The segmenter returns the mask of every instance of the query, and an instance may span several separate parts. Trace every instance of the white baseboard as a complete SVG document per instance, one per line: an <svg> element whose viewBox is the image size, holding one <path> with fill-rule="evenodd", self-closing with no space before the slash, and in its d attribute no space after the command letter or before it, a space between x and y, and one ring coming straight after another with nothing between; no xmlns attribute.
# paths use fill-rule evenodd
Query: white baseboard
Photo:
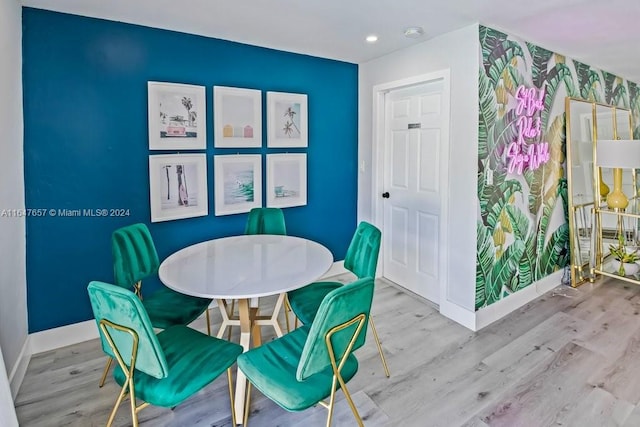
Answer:
<svg viewBox="0 0 640 427"><path fill-rule="evenodd" d="M564 271L560 270L505 298L475 312L472 312L466 309L448 301L444 301L440 306L440 313L449 318L473 331L477 331L500 319L559 285Z"/></svg>
<svg viewBox="0 0 640 427"><path fill-rule="evenodd" d="M500 319L545 293L561 284L561 280L563 273L563 269L556 272L505 298L477 311L476 314L476 330L479 330Z"/></svg>
<svg viewBox="0 0 640 427"><path fill-rule="evenodd" d="M20 353L16 362L8 378L10 387L11 394L14 401L15 401L17 394L26 374L29 362L30 362L31 354L29 351L29 339L27 338L24 343Z"/></svg>
<svg viewBox="0 0 640 427"><path fill-rule="evenodd" d="M473 331L476 331L476 311L470 311L456 304L446 300L441 302L439 306L440 314L452 320Z"/></svg>
<svg viewBox="0 0 640 427"><path fill-rule="evenodd" d="M94 339L99 337L97 326L95 320L91 319L86 321L47 330L35 333L29 335L30 354L35 354L56 349L62 347L75 344L89 340Z"/></svg>

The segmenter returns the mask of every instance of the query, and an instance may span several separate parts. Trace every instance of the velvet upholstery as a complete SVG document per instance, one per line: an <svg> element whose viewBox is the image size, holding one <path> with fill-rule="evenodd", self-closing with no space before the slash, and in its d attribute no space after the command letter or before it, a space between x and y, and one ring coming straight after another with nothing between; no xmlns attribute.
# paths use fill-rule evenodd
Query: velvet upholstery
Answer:
<svg viewBox="0 0 640 427"><path fill-rule="evenodd" d="M112 235L112 248L114 275L114 284L127 288L149 276L156 274L159 267L160 263L156 249L150 233L146 225L141 223L137 223L129 226L123 227L115 231Z"/></svg>
<svg viewBox="0 0 640 427"><path fill-rule="evenodd" d="M245 235L263 234L286 235L286 226L283 211L279 208L253 208L249 213L245 230Z"/></svg>
<svg viewBox="0 0 640 427"><path fill-rule="evenodd" d="M358 226L347 250L344 262L344 267L355 274L358 278L371 277L375 278L378 257L381 241L381 233L379 229L371 224L366 222L361 222Z"/></svg>
<svg viewBox="0 0 640 427"><path fill-rule="evenodd" d="M358 226L351 241L346 253L344 263L345 268L355 274L358 279L369 277L375 277L377 264L381 241L381 233L378 228L366 222L361 222ZM341 282L328 282L316 282L288 293L288 301L293 312L303 324L310 324L314 319L324 297L330 292L342 286Z"/></svg>
<svg viewBox="0 0 640 427"><path fill-rule="evenodd" d="M176 406L210 383L232 365L243 350L241 346L224 340L214 338L186 326L177 325L161 331L157 336L169 369L167 376L160 380L142 372L136 372L134 376L134 385L137 397L144 401L156 406L171 407ZM114 371L114 378L118 384L123 385L126 377L120 366L115 366Z"/></svg>
<svg viewBox="0 0 640 427"><path fill-rule="evenodd" d="M160 262L150 232L145 224L139 223L120 228L112 234L112 248L115 284L129 290L138 282L157 273ZM200 316L208 307L212 300L181 294L163 286L158 290L152 293L142 295L142 302L154 327L164 329L174 325L187 325Z"/></svg>
<svg viewBox="0 0 640 427"><path fill-rule="evenodd" d="M157 406L174 407L210 383L234 363L243 350L239 345L212 337L182 325L173 326L162 331L156 336L149 319L139 299L133 292L114 285L94 281L89 284L88 289L91 303L97 323L104 319L121 326L132 329L137 333L139 340L133 378L135 395L144 401ZM107 327L116 347L128 366L130 361L133 340L130 334ZM123 385L127 378L119 365L114 368L114 378L118 384ZM100 335L108 354L114 358L114 353L100 329Z"/></svg>
<svg viewBox="0 0 640 427"><path fill-rule="evenodd" d="M332 394L333 372L325 339L326 335L332 328L345 323L361 314L369 315L373 294L373 278L366 278L338 288L329 293L320 306L316 320L312 325L305 325L277 339L244 353L238 357L238 366L256 388L283 408L290 411L299 411L309 408ZM353 325L334 334L332 338L335 356L339 365L347 344L357 327ZM349 353L340 374L346 383L357 373L358 364L354 355ZM366 334L364 327L358 336L364 338ZM352 351L364 343L353 346Z"/></svg>
<svg viewBox="0 0 640 427"><path fill-rule="evenodd" d="M138 297L130 291L115 285L94 281L88 285L89 298L98 328L100 330L100 321L105 319L121 326L135 330L138 335L138 355L135 368L149 375L159 379L167 376L169 369L159 342L147 314ZM109 332L116 346L127 363L132 352L133 344L130 334L110 328ZM101 330L100 335L103 351L115 359L115 354Z"/></svg>

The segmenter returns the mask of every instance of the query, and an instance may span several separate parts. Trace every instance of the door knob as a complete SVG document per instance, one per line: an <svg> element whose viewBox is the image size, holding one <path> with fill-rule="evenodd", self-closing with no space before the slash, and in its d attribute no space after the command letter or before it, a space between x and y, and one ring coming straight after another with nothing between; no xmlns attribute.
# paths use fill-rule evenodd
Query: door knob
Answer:
<svg viewBox="0 0 640 427"><path fill-rule="evenodd" d="M385 198L389 198L390 196L389 192L384 192L383 194L382 192L382 197Z"/></svg>

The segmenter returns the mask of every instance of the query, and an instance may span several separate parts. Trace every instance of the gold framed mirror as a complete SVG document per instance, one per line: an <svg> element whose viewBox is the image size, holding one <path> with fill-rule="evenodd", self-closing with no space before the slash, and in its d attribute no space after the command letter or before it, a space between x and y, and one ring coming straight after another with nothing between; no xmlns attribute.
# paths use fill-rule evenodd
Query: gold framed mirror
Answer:
<svg viewBox="0 0 640 427"><path fill-rule="evenodd" d="M610 139L631 139L631 113L629 109L568 97L565 101L566 127L566 147L568 191L568 214L570 234L571 272L571 285L575 287L594 278L590 267L594 264L596 243L594 233L594 210L597 203L609 193L612 180L612 170L601 168L597 174L594 165L595 145L597 140ZM603 230L611 229L615 233L616 223L608 224L603 220ZM636 182L629 176L623 181L629 183ZM634 194L633 189L628 188L629 194Z"/></svg>

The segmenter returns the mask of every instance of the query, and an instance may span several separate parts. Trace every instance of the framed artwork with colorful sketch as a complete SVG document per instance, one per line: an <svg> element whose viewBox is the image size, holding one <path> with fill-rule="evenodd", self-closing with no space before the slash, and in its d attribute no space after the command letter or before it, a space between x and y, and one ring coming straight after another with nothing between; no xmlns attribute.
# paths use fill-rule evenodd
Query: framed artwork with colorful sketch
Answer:
<svg viewBox="0 0 640 427"><path fill-rule="evenodd" d="M262 123L261 90L214 86L214 146L220 148L262 147Z"/></svg>
<svg viewBox="0 0 640 427"><path fill-rule="evenodd" d="M183 84L148 81L148 116L149 150L193 150L206 148L206 108L205 87Z"/></svg>
<svg viewBox="0 0 640 427"><path fill-rule="evenodd" d="M178 155L149 155L150 204L151 210L151 222L156 222L201 216L207 216L208 210L207 177L206 154L180 154Z"/></svg>

